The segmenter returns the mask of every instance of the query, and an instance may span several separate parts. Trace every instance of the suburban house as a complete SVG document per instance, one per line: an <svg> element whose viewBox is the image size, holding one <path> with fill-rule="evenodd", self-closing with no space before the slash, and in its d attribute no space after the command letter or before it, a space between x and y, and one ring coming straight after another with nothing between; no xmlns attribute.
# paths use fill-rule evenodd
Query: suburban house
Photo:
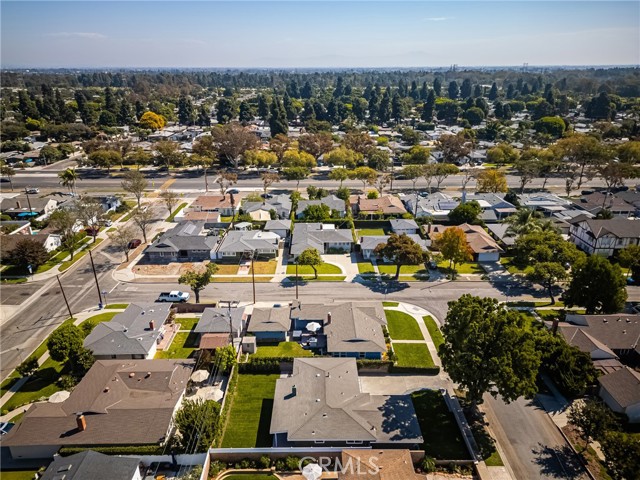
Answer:
<svg viewBox="0 0 640 480"><path fill-rule="evenodd" d="M343 229L336 229L334 224L310 223L296 223L291 242L290 253L295 259L301 253L308 248L315 248L320 254L335 253L346 253L350 252L353 244L353 238L351 230Z"/></svg>
<svg viewBox="0 0 640 480"><path fill-rule="evenodd" d="M479 262L497 262L500 258L500 254L504 252L503 250L489 234L485 232L481 226L475 225L470 225L465 223L456 227L445 226L441 225L432 225L427 227L427 233L432 241L439 235L449 228L459 228L463 230L466 235L467 243L473 254L473 260Z"/></svg>
<svg viewBox="0 0 640 480"><path fill-rule="evenodd" d="M291 321L288 307L275 307L273 308L254 308L249 320L247 332L253 334L257 341L269 342L284 341L288 340L288 334L291 329Z"/></svg>
<svg viewBox="0 0 640 480"><path fill-rule="evenodd" d="M174 414L180 408L185 390L195 363L190 360L97 360L67 399L61 403L40 402L31 405L20 423L3 437L3 447L8 447L13 458L49 458L63 446L75 446L89 448L98 446L145 445L159 445L165 442L172 427Z"/></svg>
<svg viewBox="0 0 640 480"><path fill-rule="evenodd" d="M421 218L426 217L431 218L435 221L447 221L449 212L456 208L460 202L448 195L440 192L436 192L425 197L421 197L416 195L407 195L402 198L409 212L416 218Z"/></svg>
<svg viewBox="0 0 640 480"><path fill-rule="evenodd" d="M267 221L271 219L271 214L270 209L267 208L262 204L253 207L250 211L243 210L244 213L248 214L252 221Z"/></svg>
<svg viewBox="0 0 640 480"><path fill-rule="evenodd" d="M378 235L374 236L363 236L359 239L361 252L365 259L369 259L376 256L374 251L377 246L386 243L390 237L389 235ZM425 240L416 234L408 234L409 237L415 242L422 246L424 251L428 251L428 246L431 244L429 240Z"/></svg>
<svg viewBox="0 0 640 480"><path fill-rule="evenodd" d="M558 330L569 344L575 346L584 352L589 353L593 360L612 359L618 359L635 366L640 360L640 315L619 314L605 315L590 315L568 314L565 322L559 324Z"/></svg>
<svg viewBox="0 0 640 480"><path fill-rule="evenodd" d="M366 476L367 480L391 480L395 479L410 480L424 480L424 475L419 475L415 473L411 452L407 449L387 449L383 450L377 449L353 449L349 448L342 451L341 456L342 471L338 473L338 480L362 480Z"/></svg>
<svg viewBox="0 0 640 480"><path fill-rule="evenodd" d="M225 334L228 344L229 335L232 334L234 338L240 338L246 326L246 319L244 313L245 308L233 308L229 309L223 308L205 308L200 319L194 328L193 332L199 335L201 339L208 334Z"/></svg>
<svg viewBox="0 0 640 480"><path fill-rule="evenodd" d="M335 305L327 305L317 304L311 305L294 302L291 307L290 316L293 322L292 327L294 331L301 332L302 343L322 354L326 354L336 357L350 357L380 360L383 353L387 350L382 326L387 323L384 311L379 303L358 304L351 302ZM320 327L311 334L307 335L309 323L317 323Z"/></svg>
<svg viewBox="0 0 640 480"><path fill-rule="evenodd" d="M93 198L100 203L102 207L105 212L115 211L122 203L120 198L114 195L104 195L100 196L94 196Z"/></svg>
<svg viewBox="0 0 640 480"><path fill-rule="evenodd" d="M289 195L281 194L265 200L262 202L245 202L242 206L243 211L250 214L255 212L262 211L268 214L272 210L274 210L280 219L288 219L291 215L292 203ZM270 217L266 218L270 220Z"/></svg>
<svg viewBox="0 0 640 480"><path fill-rule="evenodd" d="M635 206L617 195L613 193L596 192L586 195L584 195L579 199L574 200L573 203L577 209L596 215L603 210L609 210L615 216L626 218L634 216L637 210Z"/></svg>
<svg viewBox="0 0 640 480"><path fill-rule="evenodd" d="M218 244L212 257L216 259L235 258L241 258L247 256L247 254L262 258L273 258L277 257L280 238L276 233L258 230L230 230L222 238Z"/></svg>
<svg viewBox="0 0 640 480"><path fill-rule="evenodd" d="M387 195L374 199L369 199L361 195L350 201L354 215L374 217L378 215L393 216L399 217L407 213L408 213L401 201L397 196Z"/></svg>
<svg viewBox="0 0 640 480"><path fill-rule="evenodd" d="M282 219L280 220L268 220L265 225L264 231L268 232L272 232L279 236L280 238L285 239L289 236L291 229L292 222L288 219Z"/></svg>
<svg viewBox="0 0 640 480"><path fill-rule="evenodd" d="M240 202L235 199L233 194L225 195L211 195L202 195L196 198L196 200L189 206L189 211L198 212L216 212L223 216L233 216L240 210Z"/></svg>
<svg viewBox="0 0 640 480"><path fill-rule="evenodd" d="M191 222L200 222L204 223L204 228L209 229L216 227L217 225L221 223L221 214L218 212L194 211L188 211L183 214L181 220Z"/></svg>
<svg viewBox="0 0 640 480"><path fill-rule="evenodd" d="M587 218L580 216L570 221L570 240L579 248L589 254L595 254L607 257L613 256L615 252L624 248L630 245L636 245L640 244L640 219L615 218L606 220Z"/></svg>
<svg viewBox="0 0 640 480"><path fill-rule="evenodd" d="M640 189L636 185L636 190L630 190L618 192L615 194L617 198L621 199L629 204L634 206L635 210L634 214L636 217L640 217Z"/></svg>
<svg viewBox="0 0 640 480"><path fill-rule="evenodd" d="M63 457L55 454L54 460L38 478L42 480L108 480L112 479L123 480L142 480L140 469L141 457L124 457L107 455L90 450Z"/></svg>
<svg viewBox="0 0 640 480"><path fill-rule="evenodd" d="M536 192L538 193L520 194L517 197L521 206L541 213L542 214L547 217L566 210L572 209L573 205L571 201L562 198L554 194L542 192Z"/></svg>
<svg viewBox="0 0 640 480"><path fill-rule="evenodd" d="M419 227L415 220L411 219L390 219L391 230L398 235L405 234L410 235L419 233Z"/></svg>
<svg viewBox="0 0 640 480"><path fill-rule="evenodd" d="M10 235L33 235L33 231L31 227L31 222L24 220L4 220L0 222L0 233Z"/></svg>
<svg viewBox="0 0 640 480"><path fill-rule="evenodd" d="M640 373L630 368L626 367L597 378L600 385L599 395L602 399L614 412L626 415L631 423L640 423Z"/></svg>
<svg viewBox="0 0 640 480"><path fill-rule="evenodd" d="M18 242L27 239L36 242L44 247L47 252L51 252L61 246L61 236L57 234L40 233L33 235L25 235L15 234L8 235L4 234L0 235L0 257L7 258L15 248Z"/></svg>
<svg viewBox="0 0 640 480"><path fill-rule="evenodd" d="M19 219L33 218L43 216L47 216L57 209L58 205L58 201L48 197L39 197L31 195L20 195L12 198L4 198L0 203L0 212L5 215L9 216L13 219Z"/></svg>
<svg viewBox="0 0 640 480"><path fill-rule="evenodd" d="M491 236L506 247L510 247L514 246L517 237L511 233L510 229L510 225L507 223L491 223L486 225L489 232Z"/></svg>
<svg viewBox="0 0 640 480"><path fill-rule="evenodd" d="M473 201L476 201L480 206L482 210L480 217L482 220L488 223L499 221L517 212L516 206L504 200L504 195L500 195L493 193L479 193L465 194L463 191L462 203Z"/></svg>
<svg viewBox="0 0 640 480"><path fill-rule="evenodd" d="M171 303L131 303L125 311L115 316L111 321L98 323L84 341L83 346L92 351L95 358L100 360L113 359L154 359L158 343L163 339L165 332L165 322L169 319L171 312Z"/></svg>
<svg viewBox="0 0 640 480"><path fill-rule="evenodd" d="M212 236L208 236L205 234L204 222L182 222L170 230L162 234L160 238L152 243L144 252L152 263L164 263L180 261L196 262L208 260L212 259L212 251L215 247L217 243L218 237Z"/></svg>
<svg viewBox="0 0 640 480"><path fill-rule="evenodd" d="M372 395L361 391L355 359L342 359L320 358L316 359L296 358L293 363L293 373L288 377L277 379L270 428L270 433L274 435L274 447L334 446L393 447L414 448L423 441L415 410L410 395Z"/></svg>
<svg viewBox="0 0 640 480"><path fill-rule="evenodd" d="M346 215L346 211L345 202L334 195L330 195L317 200L299 200L296 211L296 218L299 219L303 218L304 214L304 210L309 206L314 205L327 205L330 209L332 213L336 212L339 217L343 217Z"/></svg>

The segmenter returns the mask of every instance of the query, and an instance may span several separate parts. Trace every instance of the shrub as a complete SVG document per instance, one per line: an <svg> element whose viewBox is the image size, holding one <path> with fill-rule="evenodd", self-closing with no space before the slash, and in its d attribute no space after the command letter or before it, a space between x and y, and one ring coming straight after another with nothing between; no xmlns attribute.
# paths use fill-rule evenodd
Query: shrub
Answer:
<svg viewBox="0 0 640 480"><path fill-rule="evenodd" d="M73 389L76 385L77 384L77 380L74 376L70 375L61 375L57 382L60 387L64 390L69 390Z"/></svg>
<svg viewBox="0 0 640 480"><path fill-rule="evenodd" d="M425 457L421 463L421 466L422 470L426 473L430 473L434 472L436 468L436 464L434 458L433 458L429 456L425 456Z"/></svg>
<svg viewBox="0 0 640 480"><path fill-rule="evenodd" d="M286 469L289 471L293 471L298 470L300 462L300 458L299 458L295 456L287 456L285 460Z"/></svg>
<svg viewBox="0 0 640 480"><path fill-rule="evenodd" d="M265 455L264 455L260 457L259 462L260 466L264 469L266 469L270 467L271 465L271 460L269 456Z"/></svg>
<svg viewBox="0 0 640 480"><path fill-rule="evenodd" d="M29 357L19 365L16 367L16 371L24 377L29 376L33 374L37 371L39 367L38 360L36 357Z"/></svg>

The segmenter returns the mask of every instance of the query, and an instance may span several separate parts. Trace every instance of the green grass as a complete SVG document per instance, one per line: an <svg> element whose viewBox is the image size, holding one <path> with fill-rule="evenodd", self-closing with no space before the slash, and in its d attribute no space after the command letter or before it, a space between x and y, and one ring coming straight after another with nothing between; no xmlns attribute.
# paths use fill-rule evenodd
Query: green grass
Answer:
<svg viewBox="0 0 640 480"><path fill-rule="evenodd" d="M214 276L212 280L213 283L252 283L252 275L247 276L231 277L218 277ZM273 277L255 277L255 283L263 283L271 281Z"/></svg>
<svg viewBox="0 0 640 480"><path fill-rule="evenodd" d="M195 317L188 317L186 318L176 318L175 321L176 324L180 324L180 330L193 330L200 319Z"/></svg>
<svg viewBox="0 0 640 480"><path fill-rule="evenodd" d="M86 324L91 324L95 327L98 323L106 322L112 320L114 316L118 315L121 312L105 312L100 314L92 316L80 323L79 328Z"/></svg>
<svg viewBox="0 0 640 480"><path fill-rule="evenodd" d="M397 366L401 367L424 368L434 368L435 364L427 347L425 344L401 343L393 343L393 349L397 356Z"/></svg>
<svg viewBox="0 0 640 480"><path fill-rule="evenodd" d="M342 273L342 270L337 266L332 264L324 263L316 267L318 274L328 274L333 275ZM314 272L311 266L299 265L298 268L298 275L314 275ZM287 267L287 275L296 275L296 266L290 263Z"/></svg>
<svg viewBox="0 0 640 480"><path fill-rule="evenodd" d="M423 320L429 332L429 334L437 350L444 342L444 338L435 321L431 316L427 315L423 316Z"/></svg>
<svg viewBox="0 0 640 480"><path fill-rule="evenodd" d="M327 276L315 278L314 276L299 276L299 281L302 282L341 282L345 280L347 276ZM293 276L285 277L291 282L295 282L295 275Z"/></svg>
<svg viewBox="0 0 640 480"><path fill-rule="evenodd" d="M158 351L155 356L155 359L178 359L182 358L184 359L189 358L191 354L195 351L197 346L196 342L197 338L197 334L190 332L178 332L175 336L168 350Z"/></svg>
<svg viewBox="0 0 640 480"><path fill-rule="evenodd" d="M254 261L253 267L256 275L263 274L271 274L269 275L275 274L277 266L277 259L273 259L268 261ZM250 267L249 274L253 273L252 272Z"/></svg>
<svg viewBox="0 0 640 480"><path fill-rule="evenodd" d="M15 371L13 371L0 385L0 397L10 390L13 385L21 378L19 373Z"/></svg>
<svg viewBox="0 0 640 480"><path fill-rule="evenodd" d="M386 310L385 313L387 319L389 334L393 340L425 340L418 324L412 316L400 311L392 310Z"/></svg>
<svg viewBox="0 0 640 480"><path fill-rule="evenodd" d="M77 262L87 254L89 250L92 250L98 246L103 240L102 238L97 238L95 242L91 242L90 246L75 254L73 260L66 261L61 263L59 269L60 272L63 272L69 268Z"/></svg>
<svg viewBox="0 0 640 480"><path fill-rule="evenodd" d="M497 450L494 450L492 454L487 458L485 460L485 464L488 466L504 466L504 464Z"/></svg>
<svg viewBox="0 0 640 480"><path fill-rule="evenodd" d="M276 345L259 345L256 353L251 356L255 357L308 357L313 355L311 351L305 350L296 342L281 342Z"/></svg>
<svg viewBox="0 0 640 480"><path fill-rule="evenodd" d="M400 274L428 274L428 270L425 269L424 264L418 265L403 265L400 270ZM378 264L378 269L379 273L384 274L395 275L397 267L396 265L384 264Z"/></svg>
<svg viewBox="0 0 640 480"><path fill-rule="evenodd" d="M382 301L383 307L397 307L399 304L399 302L384 301L383 303Z"/></svg>
<svg viewBox="0 0 640 480"><path fill-rule="evenodd" d="M512 263L512 257L500 257L500 263L506 268L509 273L514 274L527 274L533 271L533 266L528 266L523 269L519 268L519 267Z"/></svg>
<svg viewBox="0 0 640 480"><path fill-rule="evenodd" d="M453 414L449 411L440 392L432 390L425 390L411 394L424 441L423 447L427 455L439 460L458 460L469 459L469 454Z"/></svg>
<svg viewBox="0 0 640 480"><path fill-rule="evenodd" d="M11 471L7 471L3 470L0 475L3 480L33 480L38 470L31 470Z"/></svg>
<svg viewBox="0 0 640 480"><path fill-rule="evenodd" d="M561 309L559 308L564 308L564 304L561 300L556 300L556 303L552 306L549 300L544 301L525 301L511 302L507 302L507 306L512 307L545 307L556 308Z"/></svg>
<svg viewBox="0 0 640 480"><path fill-rule="evenodd" d="M358 267L358 270L360 274L367 273L375 273L375 269L371 262L359 262L357 263Z"/></svg>
<svg viewBox="0 0 640 480"><path fill-rule="evenodd" d="M219 275L235 275L238 273L239 265L237 264L217 264L218 270L217 268L216 274Z"/></svg>
<svg viewBox="0 0 640 480"><path fill-rule="evenodd" d="M117 303L113 304L109 304L104 307L106 309L125 309L127 308L129 304L127 303Z"/></svg>
<svg viewBox="0 0 640 480"><path fill-rule="evenodd" d="M277 480L277 477L267 473L263 474L257 473L251 474L232 474L228 476L223 477L224 480Z"/></svg>
<svg viewBox="0 0 640 480"><path fill-rule="evenodd" d="M458 274L483 274L485 273L478 263L472 262L467 262L460 264L456 265L456 270ZM444 260L438 263L438 268L445 273L449 273L449 264L448 260Z"/></svg>
<svg viewBox="0 0 640 480"><path fill-rule="evenodd" d="M232 404L229 413L229 417L222 441L222 448L241 448L272 447L272 438L269 432L276 381L280 375L261 375L239 374L236 391L231 400Z"/></svg>
<svg viewBox="0 0 640 480"><path fill-rule="evenodd" d="M356 232L358 239L363 236L379 236L386 235L385 229L381 228L373 228L371 229L357 229Z"/></svg>
<svg viewBox="0 0 640 480"><path fill-rule="evenodd" d="M177 214L189 204L185 202L185 203L180 204L173 212L172 214L167 217L166 221L169 222L173 222Z"/></svg>
<svg viewBox="0 0 640 480"><path fill-rule="evenodd" d="M54 393L62 389L56 383L63 369L63 365L49 358L45 361L36 374L27 381L18 392L17 392L3 405L1 409L11 411L19 407L33 402L38 400L47 398Z"/></svg>

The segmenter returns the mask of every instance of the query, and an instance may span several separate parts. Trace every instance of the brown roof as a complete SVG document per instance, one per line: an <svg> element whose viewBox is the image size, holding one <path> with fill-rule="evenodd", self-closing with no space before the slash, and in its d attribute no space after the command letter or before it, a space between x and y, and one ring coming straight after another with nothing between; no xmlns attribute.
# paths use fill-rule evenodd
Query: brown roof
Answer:
<svg viewBox="0 0 640 480"><path fill-rule="evenodd" d="M622 408L626 408L640 403L640 374L629 368L624 368L598 378L598 380L602 388L607 391Z"/></svg>
<svg viewBox="0 0 640 480"><path fill-rule="evenodd" d="M571 314L566 316L566 321L573 325L569 327L561 327L566 328L576 327L587 333L591 338L595 339L614 351L634 349L640 353L640 315L621 314L605 315L573 315Z"/></svg>
<svg viewBox="0 0 640 480"><path fill-rule="evenodd" d="M68 399L61 403L39 403L32 405L19 425L3 438L3 446L72 445L85 446L94 445L157 444L164 440L175 408L182 396L195 362L188 360L102 360L96 362L72 392ZM85 415L87 427L83 432L77 429L76 416L79 412Z"/></svg>
<svg viewBox="0 0 640 480"><path fill-rule="evenodd" d="M216 223L220 221L220 212L196 211L190 211L184 215L185 221L203 221L206 223Z"/></svg>
<svg viewBox="0 0 640 480"><path fill-rule="evenodd" d="M199 349L212 349L221 348L229 345L229 334L223 333L207 333L202 335L199 345Z"/></svg>
<svg viewBox="0 0 640 480"><path fill-rule="evenodd" d="M49 234L43 233L32 235L0 235L0 251L3 255L7 254L13 250L16 246L18 242L26 239L38 242L40 245L44 245L46 241L49 237Z"/></svg>
<svg viewBox="0 0 640 480"><path fill-rule="evenodd" d="M414 468L411 456L409 450L385 450L369 449L365 450L349 449L342 450L342 459L343 472L337 477L341 480L413 480L424 479L424 477L416 474Z"/></svg>
<svg viewBox="0 0 640 480"><path fill-rule="evenodd" d="M398 197L388 195L375 199L368 199L362 196L358 198L357 204L360 212L369 213L381 212L385 214L402 214L407 213L407 211Z"/></svg>
<svg viewBox="0 0 640 480"><path fill-rule="evenodd" d="M498 251L499 253L504 251L489 234L479 225L471 225L466 223L456 227L454 226L432 225L430 235L432 239L434 235L442 234L446 230L450 228L459 228L463 230L466 235L468 245L475 254Z"/></svg>
<svg viewBox="0 0 640 480"><path fill-rule="evenodd" d="M224 197L220 195L203 195L196 198L196 200L192 203L191 207L196 209L211 210L222 208L230 208L231 206L230 195L225 195ZM235 205L238 205L238 199L236 199Z"/></svg>
<svg viewBox="0 0 640 480"><path fill-rule="evenodd" d="M625 218L598 219L577 217L569 223L575 224L584 221L587 228L596 239L610 234L618 238L640 238L640 220L629 219Z"/></svg>

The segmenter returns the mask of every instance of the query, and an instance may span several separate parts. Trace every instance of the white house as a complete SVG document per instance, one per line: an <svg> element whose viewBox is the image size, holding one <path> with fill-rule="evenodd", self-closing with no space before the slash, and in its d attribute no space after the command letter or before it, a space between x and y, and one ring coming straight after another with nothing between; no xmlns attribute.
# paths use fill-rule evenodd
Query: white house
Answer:
<svg viewBox="0 0 640 480"><path fill-rule="evenodd" d="M604 220L588 218L580 216L570 221L570 239L579 248L589 254L595 254L607 257L613 256L616 251L624 248L630 245L636 245L640 244L640 220L621 218L616 218Z"/></svg>
<svg viewBox="0 0 640 480"><path fill-rule="evenodd" d="M412 219L391 219L390 222L392 231L398 235L405 234L410 235L417 234L419 230L419 227L416 222Z"/></svg>

